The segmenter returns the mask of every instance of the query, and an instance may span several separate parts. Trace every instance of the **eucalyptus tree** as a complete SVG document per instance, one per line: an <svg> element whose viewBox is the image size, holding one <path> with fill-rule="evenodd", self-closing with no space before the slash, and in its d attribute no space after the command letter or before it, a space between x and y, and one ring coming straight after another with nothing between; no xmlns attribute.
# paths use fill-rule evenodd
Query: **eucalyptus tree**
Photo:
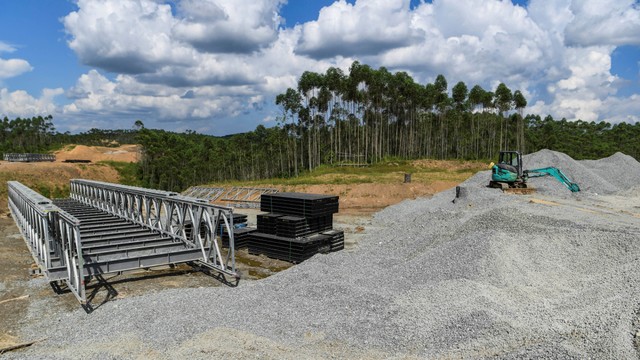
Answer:
<svg viewBox="0 0 640 360"><path fill-rule="evenodd" d="M517 123L518 134L517 137L517 147L520 151L525 152L526 150L525 146L524 133L524 120L523 113L524 109L527 105L527 101L526 99L520 90L516 90L513 95L513 100L514 106L518 114Z"/></svg>
<svg viewBox="0 0 640 360"><path fill-rule="evenodd" d="M345 114L345 102L345 93L348 89L347 80L342 70L331 66L325 73L324 89L328 90L330 99L327 108L327 113L325 117L329 130L330 135L329 144L332 153L329 159L334 159L334 158L340 150L341 120Z"/></svg>
<svg viewBox="0 0 640 360"><path fill-rule="evenodd" d="M467 114L468 104L467 100L468 94L468 88L464 82L460 81L452 89L452 100L455 112L454 115L455 119L453 135L453 142L455 145L455 154L457 158L463 156L466 151L467 146L465 144L469 137L464 135L463 123Z"/></svg>
<svg viewBox="0 0 640 360"><path fill-rule="evenodd" d="M503 140L503 126L501 126L500 139L500 145L503 149L508 150L508 134L508 124L506 114L509 111L513 108L513 95L511 91L504 83L500 83L497 87L495 92L496 98L496 106L501 116L504 123L504 143Z"/></svg>
<svg viewBox="0 0 640 360"><path fill-rule="evenodd" d="M302 108L302 98L299 93L299 92L289 87L284 94L279 94L276 98L276 104L282 106L283 112L282 123L284 128L288 129L288 136L291 140L291 148L293 152L293 159L289 158L289 168L293 167L295 176L298 175L297 142L299 136L298 131L298 126L296 123L296 119ZM289 150L287 153L292 154ZM291 121L289 124L287 120Z"/></svg>
<svg viewBox="0 0 640 360"><path fill-rule="evenodd" d="M468 97L468 101L470 105L472 113L471 116L471 127L473 150L476 158L480 158L480 125L478 120L480 116L476 114L476 110L483 105L483 99L485 95L486 91L479 85L475 85L470 91Z"/></svg>
<svg viewBox="0 0 640 360"><path fill-rule="evenodd" d="M448 134L447 133L446 114L449 109L451 104L451 100L448 95L447 90L448 85L446 79L443 74L439 74L434 81L433 93L436 107L438 113L440 132L440 146L439 148L440 158L446 158L447 138Z"/></svg>

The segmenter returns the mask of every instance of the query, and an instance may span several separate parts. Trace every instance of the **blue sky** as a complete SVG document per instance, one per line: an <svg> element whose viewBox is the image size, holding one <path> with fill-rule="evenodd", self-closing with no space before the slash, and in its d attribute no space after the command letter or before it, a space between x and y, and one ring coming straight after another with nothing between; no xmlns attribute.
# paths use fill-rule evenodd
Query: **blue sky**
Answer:
<svg viewBox="0 0 640 360"><path fill-rule="evenodd" d="M636 0L532 0L528 1L470 0L351 0L347 1L317 0L175 0L171 1L137 0L0 0L0 117L25 117L52 114L58 130L76 132L93 128L130 128L138 118L149 127L180 131L188 129L219 135L251 130L259 124L274 126L281 111L273 104L276 95L296 85L296 80L304 70L322 72L332 65L346 70L354 60L377 67L384 66L393 71L407 71L422 84L433 80L437 74L444 74L451 85L458 81L491 89L501 82L524 92L529 102L528 112L575 120L626 122L640 121L640 6Z"/></svg>

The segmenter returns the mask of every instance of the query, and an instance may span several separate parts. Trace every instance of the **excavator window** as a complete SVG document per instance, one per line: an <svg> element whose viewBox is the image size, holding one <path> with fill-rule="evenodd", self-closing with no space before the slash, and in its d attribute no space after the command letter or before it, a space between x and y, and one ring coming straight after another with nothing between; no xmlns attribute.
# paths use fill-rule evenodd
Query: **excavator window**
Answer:
<svg viewBox="0 0 640 360"><path fill-rule="evenodd" d="M516 167L518 167L518 154L513 152L504 152L500 153L500 163L507 164Z"/></svg>
<svg viewBox="0 0 640 360"><path fill-rule="evenodd" d="M520 154L515 151L504 151L500 152L499 161L500 164L508 165L513 167L514 169L513 171L518 173L519 176L521 176L521 164L519 163L520 159Z"/></svg>

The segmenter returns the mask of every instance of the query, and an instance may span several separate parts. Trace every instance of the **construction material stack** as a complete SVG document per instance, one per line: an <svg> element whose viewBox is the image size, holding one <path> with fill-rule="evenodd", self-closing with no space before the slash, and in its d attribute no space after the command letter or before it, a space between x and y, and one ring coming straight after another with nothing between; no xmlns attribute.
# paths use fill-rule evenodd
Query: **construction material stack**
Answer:
<svg viewBox="0 0 640 360"><path fill-rule="evenodd" d="M256 228L252 227L247 227L247 215L243 214L235 213L233 215L233 221L234 227L233 231L234 235L234 248L236 249L247 248L249 241L249 237L252 232L256 231ZM222 233L221 238L223 247L229 247L229 235L225 228L221 227L221 231Z"/></svg>
<svg viewBox="0 0 640 360"><path fill-rule="evenodd" d="M326 253L340 250L344 248L344 232L333 229L333 215L339 211L338 196L298 193L278 193L274 194L262 194L260 211L266 211L266 214L257 215L257 231L250 234L248 248L250 254L263 254L267 256L295 263L301 262L318 253Z"/></svg>

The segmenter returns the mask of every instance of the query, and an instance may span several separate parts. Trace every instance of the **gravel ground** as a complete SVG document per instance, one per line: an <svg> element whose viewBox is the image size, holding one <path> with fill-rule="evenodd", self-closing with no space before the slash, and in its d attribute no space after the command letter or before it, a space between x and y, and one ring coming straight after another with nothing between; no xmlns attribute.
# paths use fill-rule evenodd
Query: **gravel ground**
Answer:
<svg viewBox="0 0 640 360"><path fill-rule="evenodd" d="M544 150L525 157L525 168L556 166L582 187L582 193L573 194L551 177L531 179L539 193L526 196L508 195L487 187L490 172L481 172L461 185L468 190L468 195L453 202L455 190L445 191L431 198L404 202L381 211L373 219L374 228L354 249L315 257L264 280L241 283L238 288L220 287L165 290L106 303L90 315L79 309L72 311L52 307L48 300L33 301L20 338L47 339L27 349L7 354L8 358L210 358L217 355L232 358L484 358L565 358L636 359L639 355L634 339L640 320L640 288L637 281L640 264L640 218L637 198L640 163L621 153L598 161L575 161L565 154ZM43 280L32 280L34 286L47 286Z"/></svg>

